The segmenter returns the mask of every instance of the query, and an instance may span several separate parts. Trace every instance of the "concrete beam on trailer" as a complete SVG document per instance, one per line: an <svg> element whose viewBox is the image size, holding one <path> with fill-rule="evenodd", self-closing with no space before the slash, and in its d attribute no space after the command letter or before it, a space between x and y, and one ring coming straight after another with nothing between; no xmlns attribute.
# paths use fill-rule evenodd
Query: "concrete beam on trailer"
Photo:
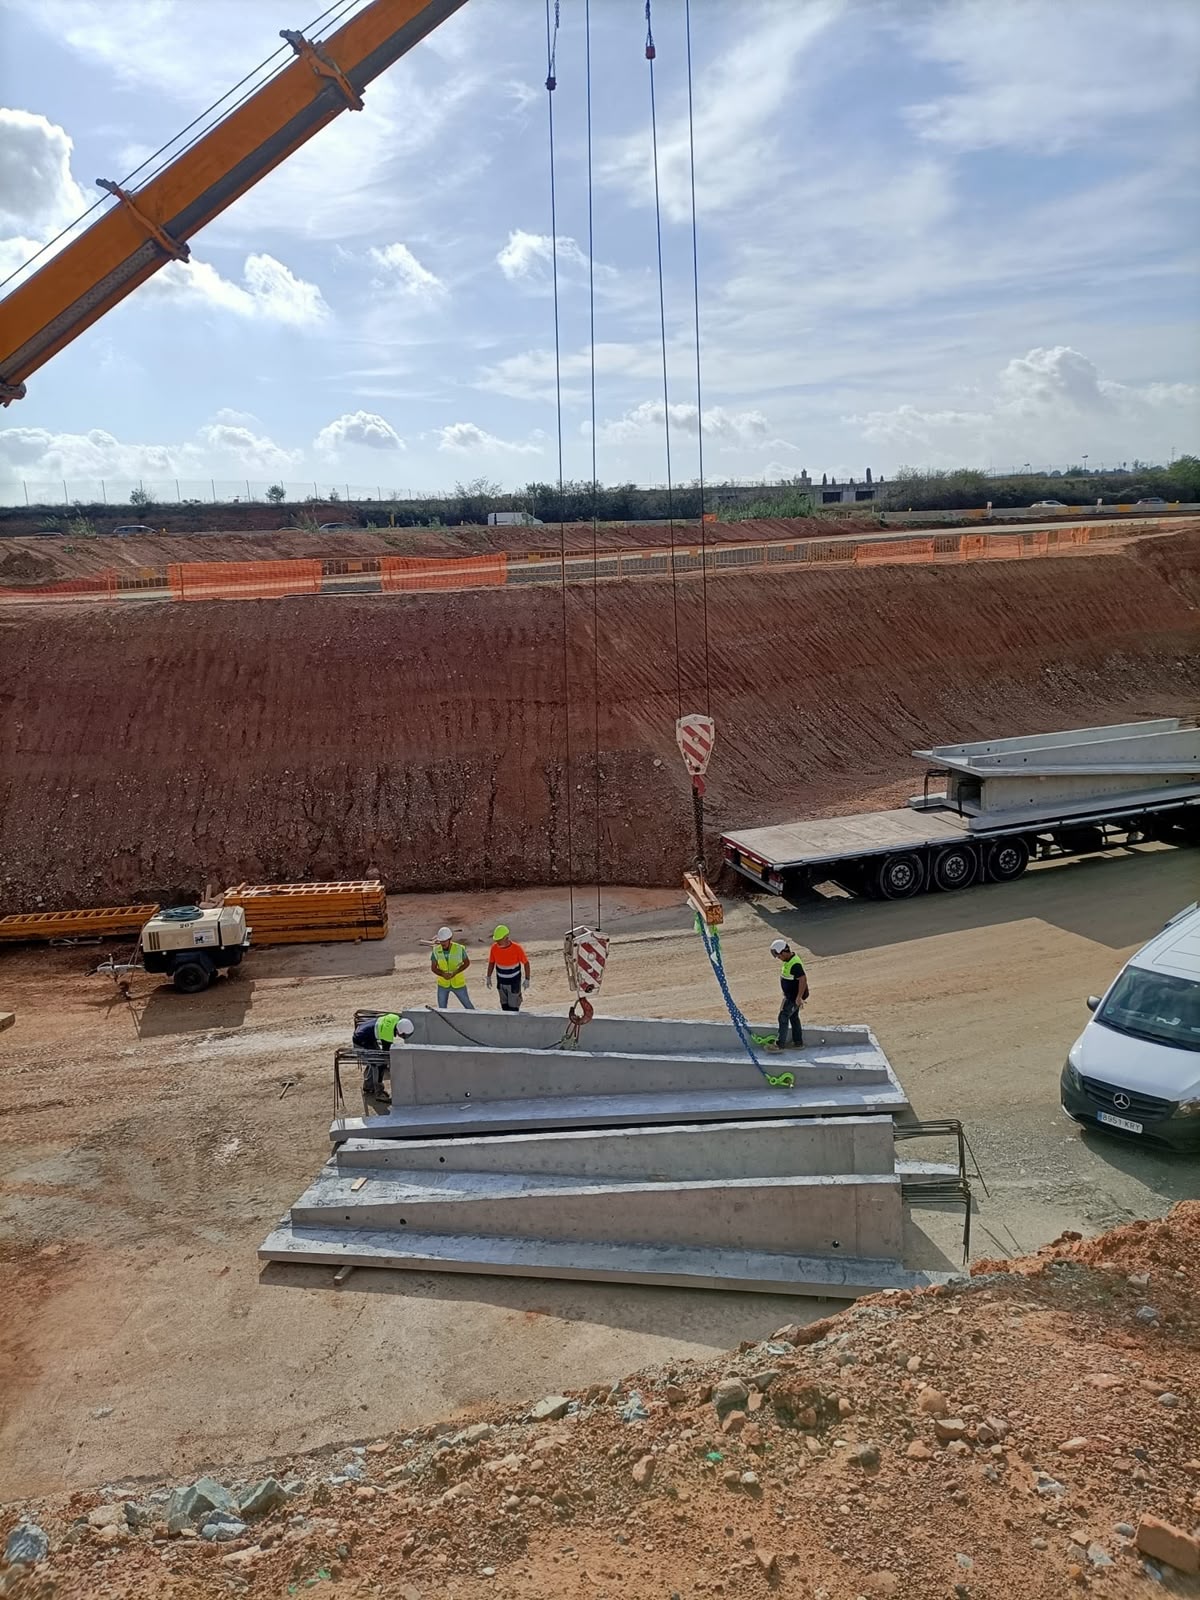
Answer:
<svg viewBox="0 0 1200 1600"><path fill-rule="evenodd" d="M806 1086L801 1079L793 1090L751 1086L739 1090L591 1095L485 1101L475 1099L417 1106L395 1104L388 1116L338 1118L331 1125L330 1137L335 1146L353 1138L390 1139L457 1137L490 1134L689 1123L718 1123L804 1116L834 1117L886 1113L901 1115L909 1109L906 1095L892 1074L888 1082L862 1087L850 1082L832 1086Z"/></svg>
<svg viewBox="0 0 1200 1600"><path fill-rule="evenodd" d="M294 1227L329 1226L381 1231L545 1239L563 1242L650 1244L899 1259L903 1251L903 1215L900 1180L894 1173L651 1182L504 1173L401 1172L371 1169L343 1172L331 1163L290 1209Z"/></svg>
<svg viewBox="0 0 1200 1600"><path fill-rule="evenodd" d="M543 1240L436 1236L321 1227L297 1228L285 1219L257 1252L262 1261L542 1278L580 1282L604 1282L844 1298L891 1290L910 1291L962 1280L959 1274L906 1269L893 1260L838 1259L757 1251L683 1248L672 1246L559 1243Z"/></svg>
<svg viewBox="0 0 1200 1600"><path fill-rule="evenodd" d="M689 1179L892 1172L895 1168L893 1122L888 1116L792 1118L712 1124L693 1123L664 1127L638 1127L422 1140L350 1139L338 1147L336 1161L342 1172L364 1168L418 1172L498 1172L555 1175L578 1178Z"/></svg>

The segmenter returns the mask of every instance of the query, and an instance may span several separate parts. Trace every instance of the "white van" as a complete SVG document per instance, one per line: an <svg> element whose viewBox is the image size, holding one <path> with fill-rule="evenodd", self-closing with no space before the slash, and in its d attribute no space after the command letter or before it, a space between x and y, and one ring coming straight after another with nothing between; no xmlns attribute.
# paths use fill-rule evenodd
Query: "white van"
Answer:
<svg viewBox="0 0 1200 1600"><path fill-rule="evenodd" d="M1177 914L1160 933L1133 956L1102 997L1089 997L1087 1004L1094 1015L1070 1050L1061 1078L1062 1107L1076 1122L1200 1154L1200 906L1194 905Z"/></svg>

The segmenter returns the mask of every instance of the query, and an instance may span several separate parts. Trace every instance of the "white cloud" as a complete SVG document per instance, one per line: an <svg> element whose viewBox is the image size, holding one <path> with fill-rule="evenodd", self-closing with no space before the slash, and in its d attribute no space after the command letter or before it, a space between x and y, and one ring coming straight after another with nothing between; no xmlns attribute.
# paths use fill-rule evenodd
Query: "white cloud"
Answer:
<svg viewBox="0 0 1200 1600"><path fill-rule="evenodd" d="M88 203L72 175L70 165L73 142L64 129L41 115L17 109L0 108L0 233L31 235L45 239L74 220Z"/></svg>
<svg viewBox="0 0 1200 1600"><path fill-rule="evenodd" d="M1005 146L1042 153L1078 144L1093 145L1117 124L1195 101L1200 60L1200 10L1183 0L1166 0L1136 8L1124 0L1075 0L1048 5L1045 0L961 0L929 7L918 19L906 8L901 24L911 49L952 73L956 88L937 99L908 107L909 119L924 138L960 150Z"/></svg>
<svg viewBox="0 0 1200 1600"><path fill-rule="evenodd" d="M276 472L298 464L302 457L299 451L283 449L266 436L254 433L250 428L218 422L201 428L200 437L203 443L222 456L234 458L241 466L266 472Z"/></svg>
<svg viewBox="0 0 1200 1600"><path fill-rule="evenodd" d="M445 285L439 277L423 265L405 244L398 242L382 247L370 247L369 258L381 272L373 282L373 287L391 289L414 298L428 301L445 292Z"/></svg>
<svg viewBox="0 0 1200 1600"><path fill-rule="evenodd" d="M169 263L150 281L151 291L187 303L205 305L240 316L297 327L317 327L331 315L319 287L296 276L289 268L269 254L261 253L249 256L244 264L242 285L224 277L209 263L197 260Z"/></svg>
<svg viewBox="0 0 1200 1600"><path fill-rule="evenodd" d="M781 176L780 152L787 147L788 109L795 110L804 74L820 74L828 64L820 38L844 14L844 0L766 0L756 5L736 7L742 25L736 42L704 66L694 90L694 122L697 181L696 200L698 214L724 212L761 191L764 182L774 186ZM658 143L659 186L664 213L671 222L690 219L690 150L686 103L681 100L678 114L659 118ZM641 131L610 143L599 165L599 176L641 205L653 204L655 188L649 132Z"/></svg>
<svg viewBox="0 0 1200 1600"><path fill-rule="evenodd" d="M85 433L53 432L47 429L18 427L0 430L0 482L67 480L73 498L99 498L101 479L107 483L109 498L115 498L140 480L192 479L231 468L254 469L263 474L279 472L301 460L301 452L284 449L267 436L220 421L201 427L193 440L167 444L122 441L105 429L93 429Z"/></svg>
<svg viewBox="0 0 1200 1600"><path fill-rule="evenodd" d="M183 455L168 445L123 444L105 430L95 428L84 434L54 433L46 429L18 427L0 430L0 473L9 478L113 478L124 475L136 479L145 474L173 474L179 470Z"/></svg>
<svg viewBox="0 0 1200 1600"><path fill-rule="evenodd" d="M510 231L508 240L494 258L507 280L514 281L535 276L542 277L551 270L554 241L550 235L536 234L519 229ZM560 270L565 266L577 266L586 270L588 262L587 255L573 238L559 235L557 239L557 256Z"/></svg>
<svg viewBox="0 0 1200 1600"><path fill-rule="evenodd" d="M1037 348L1009 361L1000 373L993 393L972 395L972 406L931 408L910 404L845 418L845 422L858 426L864 439L887 447L894 460L936 466L987 465L1079 461L1086 451L1093 466L1135 458L1158 459L1165 456L1165 436L1194 437L1200 425L1200 385L1155 383L1135 387L1103 378L1088 357L1067 346Z"/></svg>
<svg viewBox="0 0 1200 1600"><path fill-rule="evenodd" d="M733 411L717 406L705 410L703 417L704 435L721 445L742 448L775 447L784 442L771 438L771 429L766 417L758 410ZM664 409L661 401L644 401L620 417L601 424L597 430L600 438L610 442L639 440L651 435L661 435L664 429ZM698 412L695 405L673 402L669 409L671 427L694 437L698 434Z"/></svg>
<svg viewBox="0 0 1200 1600"><path fill-rule="evenodd" d="M440 451L456 453L480 453L537 454L542 452L543 444L533 441L511 441L495 436L468 422L458 422L436 430L439 442L437 447Z"/></svg>
<svg viewBox="0 0 1200 1600"><path fill-rule="evenodd" d="M513 398L529 400L545 400L554 398L555 360L553 349L534 349L504 358L483 368L476 387ZM639 344L609 341L595 344L597 378L651 379L661 371L661 348L650 342ZM588 346L562 354L560 365L564 399L580 400L587 392L571 380L590 378L591 362Z"/></svg>
<svg viewBox="0 0 1200 1600"><path fill-rule="evenodd" d="M322 428L314 441L318 451L325 455L339 455L346 447L363 447L375 450L392 451L404 451L406 446L391 424L377 414L359 410L353 413L344 414Z"/></svg>

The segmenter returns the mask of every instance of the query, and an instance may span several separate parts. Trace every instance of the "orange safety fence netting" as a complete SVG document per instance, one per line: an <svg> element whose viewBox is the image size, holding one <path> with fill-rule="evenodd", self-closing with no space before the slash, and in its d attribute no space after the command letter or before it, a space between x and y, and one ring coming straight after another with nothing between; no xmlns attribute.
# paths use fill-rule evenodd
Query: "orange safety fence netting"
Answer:
<svg viewBox="0 0 1200 1600"><path fill-rule="evenodd" d="M297 559L273 561L174 563L168 567L168 580L173 600L200 600L230 598L268 598L291 595L319 593L321 587L322 563L318 560Z"/></svg>
<svg viewBox="0 0 1200 1600"><path fill-rule="evenodd" d="M445 560L414 557L386 556L380 558L381 588L386 592L408 592L430 590L454 590L506 584L507 578L507 559L504 554Z"/></svg>
<svg viewBox="0 0 1200 1600"><path fill-rule="evenodd" d="M68 599L74 596L103 597L112 597L116 588L116 575L114 569L107 569L100 574L52 581L34 586L18 587L0 586L0 597L30 601L49 599Z"/></svg>
<svg viewBox="0 0 1200 1600"><path fill-rule="evenodd" d="M872 543L856 544L854 548L854 559L857 564L873 561L932 560L935 553L934 538L883 541Z"/></svg>

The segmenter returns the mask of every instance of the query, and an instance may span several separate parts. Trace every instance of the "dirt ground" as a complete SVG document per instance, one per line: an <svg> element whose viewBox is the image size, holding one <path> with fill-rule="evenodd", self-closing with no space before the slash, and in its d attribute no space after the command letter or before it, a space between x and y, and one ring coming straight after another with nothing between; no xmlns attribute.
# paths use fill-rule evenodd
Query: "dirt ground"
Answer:
<svg viewBox="0 0 1200 1600"><path fill-rule="evenodd" d="M709 780L709 829L752 825L855 805L866 789L916 779L910 752L921 745L1188 710L1200 700L1199 530L1060 559L845 570L826 568L724 576L708 584L708 656L701 585L680 585L676 606L668 583L572 588L563 661L561 599L554 588L444 594L314 597L273 601L20 610L0 616L0 912L182 898L206 883L360 877L372 866L403 891L563 882L570 876L645 885L674 884L691 824L690 790L673 738L678 710L711 707L720 739ZM594 825L598 750L600 827Z"/></svg>
<svg viewBox="0 0 1200 1600"><path fill-rule="evenodd" d="M1200 1270L1200 1204L1185 1203L1160 1222L1122 1227L1086 1244L1070 1233L1032 1258L986 1264L967 1286L874 1298L816 1324L761 1325L755 1338L713 1361L676 1360L516 1407L484 1407L473 1423L390 1432L369 1418L357 1447L276 1458L254 1486L242 1467L192 1486L129 1482L0 1511L0 1536L44 1542L42 1564L0 1572L3 1593L24 1600L204 1600L233 1593L268 1600L314 1591L357 1600L679 1600L725 1595L802 1600L1007 1600L1015 1591L1040 1600L1087 1592L1114 1597L1200 1594L1200 1459L1195 1458ZM245 1515L211 1517L221 1499Z"/></svg>
<svg viewBox="0 0 1200 1600"><path fill-rule="evenodd" d="M114 1000L110 979L84 976L96 950L33 950L0 954L0 1007L18 1013L0 1045L0 1499L259 1459L431 1423L479 1407L613 1380L643 1364L708 1357L783 1322L822 1315L829 1306L779 1297L361 1271L336 1290L324 1269L259 1267L254 1248L313 1176L327 1152L332 1056L357 1005L419 1003L429 995L425 940L443 920L461 928L476 951L502 915L534 956L536 1007L561 1011L568 1001L559 948L563 928L596 912L589 894L529 892L397 897L386 942L255 952L239 976L196 998L139 979L132 1007ZM1146 845L1076 862L1036 866L1018 883L890 904L817 900L798 908L768 897L732 906L724 948L734 990L747 1012L773 1013L777 979L766 944L783 931L809 958L812 1019L871 1024L922 1114L962 1117L987 1182L975 1224L976 1253L998 1258L1030 1251L1065 1227L1088 1232L1151 1216L1200 1191L1200 1168L1178 1157L1080 1134L1057 1108L1057 1077L1067 1048L1087 1017L1082 1001L1200 888L1200 853ZM721 1000L676 892L606 890L601 919L615 940L603 1008L619 1015L720 1016ZM953 1260L959 1223L934 1216L912 1240L931 1262Z"/></svg>

